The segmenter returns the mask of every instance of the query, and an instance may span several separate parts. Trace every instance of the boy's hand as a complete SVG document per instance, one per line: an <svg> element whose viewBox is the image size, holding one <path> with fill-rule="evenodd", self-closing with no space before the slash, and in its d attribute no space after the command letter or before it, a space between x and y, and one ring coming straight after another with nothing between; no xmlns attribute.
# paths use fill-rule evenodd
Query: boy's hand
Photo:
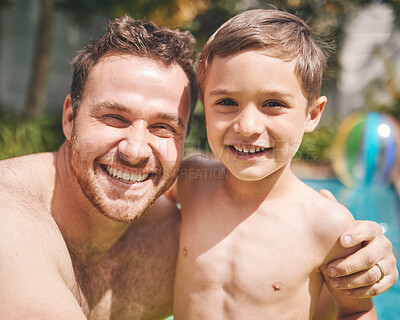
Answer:
<svg viewBox="0 0 400 320"><path fill-rule="evenodd" d="M357 221L356 225L342 234L340 238L340 242L343 248L347 248L362 244L362 248L344 259L340 259L332 262L327 266L327 272L330 279L331 286L338 289L344 289L343 293L350 296L362 298L374 296L378 295L390 289L398 279L398 271L396 267L396 259L393 253L391 242L385 237L379 224L372 221ZM320 193L327 198L336 201L335 197L328 190L321 190ZM384 275L377 264L378 264L384 269Z"/></svg>

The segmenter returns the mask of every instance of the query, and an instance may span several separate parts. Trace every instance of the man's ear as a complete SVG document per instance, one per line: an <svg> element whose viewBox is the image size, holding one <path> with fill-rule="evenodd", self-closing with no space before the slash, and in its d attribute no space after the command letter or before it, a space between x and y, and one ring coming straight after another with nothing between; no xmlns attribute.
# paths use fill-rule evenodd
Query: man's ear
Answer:
<svg viewBox="0 0 400 320"><path fill-rule="evenodd" d="M320 96L316 101L314 105L310 107L310 109L308 113L305 125L305 132L312 132L317 126L320 120L325 106L328 99L324 96Z"/></svg>
<svg viewBox="0 0 400 320"><path fill-rule="evenodd" d="M72 100L70 94L68 94L65 99L63 107L62 125L64 134L67 140L70 141L72 136L72 132L74 123L74 119L75 117L72 104Z"/></svg>

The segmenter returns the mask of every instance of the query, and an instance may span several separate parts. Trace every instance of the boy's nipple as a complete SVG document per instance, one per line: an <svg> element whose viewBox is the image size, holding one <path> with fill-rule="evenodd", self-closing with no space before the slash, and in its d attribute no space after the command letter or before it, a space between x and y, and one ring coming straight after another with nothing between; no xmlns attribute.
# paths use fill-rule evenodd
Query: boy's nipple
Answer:
<svg viewBox="0 0 400 320"><path fill-rule="evenodd" d="M282 284L279 282L274 282L272 285L273 290L276 291L280 291L282 288Z"/></svg>
<svg viewBox="0 0 400 320"><path fill-rule="evenodd" d="M188 251L186 247L184 247L182 251L184 257L187 257L188 255Z"/></svg>

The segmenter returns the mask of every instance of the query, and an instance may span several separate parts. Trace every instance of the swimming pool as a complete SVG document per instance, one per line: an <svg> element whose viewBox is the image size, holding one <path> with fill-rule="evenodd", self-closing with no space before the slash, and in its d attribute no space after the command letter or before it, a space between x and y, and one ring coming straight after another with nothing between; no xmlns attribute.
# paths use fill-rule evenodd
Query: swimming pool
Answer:
<svg viewBox="0 0 400 320"><path fill-rule="evenodd" d="M337 180L332 179L326 180L303 180L310 186L317 190L324 188L330 190L343 205L344 205L352 212L356 219L363 220L371 220L380 223L385 234L393 243L394 253L397 259L397 267L400 268L400 200L395 190L391 187L375 190L357 190L347 188ZM379 320L400 320L400 282L398 281L389 291L374 298L374 301Z"/></svg>

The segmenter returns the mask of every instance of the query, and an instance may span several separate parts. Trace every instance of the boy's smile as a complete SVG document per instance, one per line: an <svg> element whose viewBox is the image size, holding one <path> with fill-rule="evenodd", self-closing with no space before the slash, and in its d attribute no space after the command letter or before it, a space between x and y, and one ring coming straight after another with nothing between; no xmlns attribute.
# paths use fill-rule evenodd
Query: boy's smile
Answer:
<svg viewBox="0 0 400 320"><path fill-rule="evenodd" d="M239 159L248 160L255 159L257 158L265 155L273 150L273 147L263 147L252 145L243 146L237 145L229 145L227 146L235 157Z"/></svg>
<svg viewBox="0 0 400 320"><path fill-rule="evenodd" d="M242 180L256 181L264 178L278 170L287 166L299 147L304 131L311 131L310 122L314 117L307 111L307 99L304 95L303 89L295 72L293 62L288 62L267 55L268 52L263 49L251 48L226 57L214 56L204 85L204 103L208 140L211 148L215 154L224 164L234 176Z"/></svg>

